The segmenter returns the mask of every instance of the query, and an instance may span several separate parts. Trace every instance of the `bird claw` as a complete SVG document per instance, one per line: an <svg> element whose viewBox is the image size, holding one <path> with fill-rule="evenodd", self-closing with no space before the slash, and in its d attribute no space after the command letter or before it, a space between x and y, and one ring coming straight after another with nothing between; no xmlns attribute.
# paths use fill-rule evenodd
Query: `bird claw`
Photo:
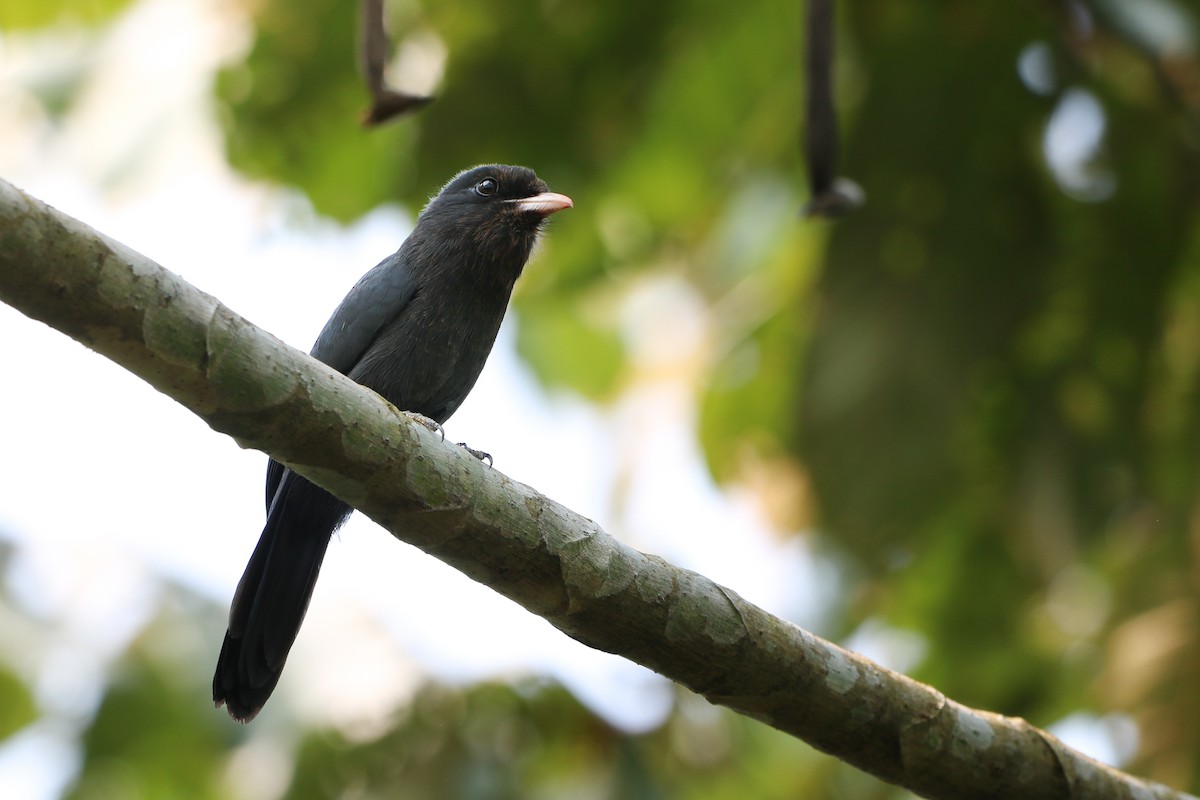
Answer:
<svg viewBox="0 0 1200 800"><path fill-rule="evenodd" d="M486 461L489 467L494 465L493 456L489 453L475 449L463 442L457 444L480 461Z"/></svg>
<svg viewBox="0 0 1200 800"><path fill-rule="evenodd" d="M413 421L421 425L432 432L440 435L442 441L445 441L445 432L443 426L436 421L424 415L414 412L406 412Z"/></svg>

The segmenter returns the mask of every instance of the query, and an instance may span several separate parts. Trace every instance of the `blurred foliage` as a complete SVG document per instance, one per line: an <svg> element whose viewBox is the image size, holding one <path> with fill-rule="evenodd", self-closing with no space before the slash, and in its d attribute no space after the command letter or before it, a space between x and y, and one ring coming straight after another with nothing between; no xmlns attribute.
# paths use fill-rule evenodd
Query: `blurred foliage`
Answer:
<svg viewBox="0 0 1200 800"><path fill-rule="evenodd" d="M1135 711L1144 727L1143 758L1157 761L1160 719L1134 704L1110 705L1103 682L1146 679L1135 674L1109 675L1127 662L1099 646L1120 621L1196 596L1197 402L1194 330L1180 336L1177 325L1192 318L1200 263L1200 160L1196 131L1154 83L1130 81L1128 55L1108 33L1054 52L1055 89L1046 97L1020 90L1013 58L1032 43L1061 41L1068 21L1049 16L997 15L992 4L899 10L884 3L866 3L853 19L861 69L872 77L860 102L845 158L872 196L866 209L840 226L830 241L816 299L823 313L809 343L806 369L794 375L794 451L810 470L826 527L877 577L863 586L858 615L885 614L891 622L926 633L930 649L917 675L961 701L1045 721L1086 705ZM1092 166L1115 181L1113 195L1087 202L1071 196L1049 175L1039 136L1056 103L1079 85L1098 96L1104 117L1103 149ZM1197 694L1178 680L1196 665L1194 646L1181 647L1154 690L1194 704ZM1195 788L1195 769L1175 759L1157 778ZM1197 641L1189 616L1158 642ZM1171 741L1195 756L1200 728L1191 724Z"/></svg>
<svg viewBox="0 0 1200 800"><path fill-rule="evenodd" d="M234 740L229 724L205 702L211 642L197 635L196 617L213 618L212 611L182 592L171 592L155 620L144 629L113 668L102 701L82 735L83 762L77 781L66 796L75 800L107 798L169 797L218 798L227 796L217 766Z"/></svg>
<svg viewBox="0 0 1200 800"><path fill-rule="evenodd" d="M665 725L650 734L630 736L609 727L558 685L524 680L512 685L483 684L466 691L428 684L398 716L393 730L371 742L352 741L337 733L312 732L300 746L294 779L285 796L290 800L335 797L350 787L360 796L423 798L459 797L486 800L575 797L644 799L746 797L781 798L798 796L821 759L803 744L742 718L713 710L706 702L680 690L679 710Z"/></svg>
<svg viewBox="0 0 1200 800"><path fill-rule="evenodd" d="M406 154L412 150L412 128L394 127L378 129L377 135L365 136L358 122L369 101L356 71L353 49L358 18L352 3L312 0L303 4L267 2L257 11L255 42L244 61L228 68L218 79L217 91L222 100L230 163L250 175L288 181L305 191L321 212L344 220L360 215L384 201L396 199L411 167Z"/></svg>
<svg viewBox="0 0 1200 800"><path fill-rule="evenodd" d="M0 741L34 721L38 717L31 692L19 676L5 669L0 669Z"/></svg>
<svg viewBox="0 0 1200 800"><path fill-rule="evenodd" d="M117 662L103 701L81 736L86 759L68 798L205 797L254 796L264 784L262 776L280 765L261 763L262 754L278 747L292 755L281 762L291 776L280 789L285 800L360 798L529 800L570 797L621 800L739 800L748 796L764 800L845 795L868 800L898 800L907 794L826 757L793 738L748 719L713 707L688 691L677 688L675 710L663 725L648 733L631 735L612 728L556 683L524 677L509 684L482 684L464 689L426 682L406 704L394 711L382 732L281 728L262 723L241 729L196 699L207 691L209 661L187 636L183 605L196 617L194 602L171 590L165 613L149 625Z"/></svg>
<svg viewBox="0 0 1200 800"><path fill-rule="evenodd" d="M64 796L76 800L99 798L346 798L529 800L569 797L620 800L719 800L852 797L868 800L899 800L911 796L817 752L788 735L724 710L677 686L673 711L659 728L635 735L613 728L557 683L529 677L462 688L426 681L399 708L380 710L378 721L342 729L305 726L292 717L278 697L273 713L249 726L238 726L208 704L212 652L223 611L168 583L160 587L158 612L114 659L98 706L84 716L57 716L54 725L75 727L82 761ZM5 593L0 591L0 613L19 613ZM61 628L54 638L67 645Z"/></svg>
<svg viewBox="0 0 1200 800"><path fill-rule="evenodd" d="M39 717L33 693L17 671L9 669L9 664L0 661L0 745L10 736L24 728ZM0 572L8 571L14 549L8 542L0 538ZM15 611L8 608L0 592L0 633L10 626L5 624L17 616ZM1 635L0 640L0 653L12 646L11 635ZM8 532L0 525L0 537L8 536Z"/></svg>
<svg viewBox="0 0 1200 800"><path fill-rule="evenodd" d="M924 4L861 0L840 9L838 80L846 173L867 190L867 206L837 224L801 221L804 177L800 154L802 4L545 0L499 6L480 0L397 0L387 5L402 63L442 68L434 103L414 117L368 133L356 125L367 96L354 67L355 6L351 2L262 0L244 5L254 27L247 55L220 74L214 90L231 163L246 175L299 189L320 213L347 221L391 200L416 208L459 168L490 161L525 163L575 200L518 287L519 348L544 384L610 402L647 377L646 343L633 333L629 299L653 279L681 280L700 303L701 352L680 352L709 469L720 480L766 493L784 536L811 519L853 588L833 631L837 635L876 621L920 635L926 649L915 674L957 700L1046 724L1078 710L1128 713L1141 732L1134 771L1179 787L1200 791L1200 606L1200 470L1200 16L1180 0ZM708 710L684 693L665 727L637 737L611 730L557 687L522 683L465 690L428 686L369 742L328 731L304 733L288 797L892 797L900 794L747 720ZM136 654L115 678L85 739L87 755L78 797L92 781L126 780L105 766L117 758L146 772L147 793L208 796L220 790L175 751L210 765L227 757L209 711ZM61 3L6 5L0 25L35 24L61 18ZM1075 137L1075 165L1051 158L1051 135ZM1081 99L1094 115L1065 121Z"/></svg>
<svg viewBox="0 0 1200 800"><path fill-rule="evenodd" d="M653 4L622 0L601 6L556 0L516 4L500 14L486 1L389 5L399 48L434 31L450 53L437 100L416 118L368 135L355 125L355 110L365 104L364 88L352 65L354 35L348 4L267 2L258 17L259 33L248 59L227 69L218 85L232 162L244 171L302 188L320 212L343 218L361 214L386 198L418 206L455 172L479 162L525 163L577 201L573 220L559 222L519 291L519 347L543 380L597 397L611 397L621 384L622 344L615 323L613 286L661 265L665 256L686 266L714 298L770 262L787 273L799 259L796 236L785 235L754 243L752 261L733 253L710 261L709 252L724 245L734 201L764 182L788 188L798 182L796 49L800 8L763 4L738 7L682 0ZM799 195L771 196L789 216L800 204Z"/></svg>
<svg viewBox="0 0 1200 800"><path fill-rule="evenodd" d="M36 0L29 2L6 2L0 6L0 30L11 30L39 29L56 24L90 25L109 20L130 5L130 0Z"/></svg>

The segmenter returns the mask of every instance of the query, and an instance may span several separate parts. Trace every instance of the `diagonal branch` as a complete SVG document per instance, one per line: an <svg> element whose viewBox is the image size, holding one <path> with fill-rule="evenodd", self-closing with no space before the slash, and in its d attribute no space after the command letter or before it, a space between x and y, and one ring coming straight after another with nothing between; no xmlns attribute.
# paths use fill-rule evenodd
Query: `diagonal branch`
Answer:
<svg viewBox="0 0 1200 800"><path fill-rule="evenodd" d="M933 798L1179 798L1188 796L1132 777L1087 758L1024 721L966 708L925 686L833 645L773 616L706 578L629 548L603 532L597 525L446 443L374 394L259 329L164 268L0 181L0 299L33 318L44 321L129 369L244 446L263 450L358 508L398 536L497 590L589 646L628 657L700 693L710 700L774 726L887 781Z"/></svg>

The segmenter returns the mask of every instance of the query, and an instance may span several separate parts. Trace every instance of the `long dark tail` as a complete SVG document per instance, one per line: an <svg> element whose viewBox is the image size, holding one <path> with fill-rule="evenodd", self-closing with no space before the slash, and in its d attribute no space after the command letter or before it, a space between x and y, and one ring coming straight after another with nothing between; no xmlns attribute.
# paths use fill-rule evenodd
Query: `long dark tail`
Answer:
<svg viewBox="0 0 1200 800"><path fill-rule="evenodd" d="M267 521L232 601L229 625L220 653L213 682L213 698L217 706L226 705L231 717L246 723L255 717L274 690L304 617L332 533L348 517L352 509L328 493L288 470L268 471L268 484L274 479L278 487L270 504Z"/></svg>

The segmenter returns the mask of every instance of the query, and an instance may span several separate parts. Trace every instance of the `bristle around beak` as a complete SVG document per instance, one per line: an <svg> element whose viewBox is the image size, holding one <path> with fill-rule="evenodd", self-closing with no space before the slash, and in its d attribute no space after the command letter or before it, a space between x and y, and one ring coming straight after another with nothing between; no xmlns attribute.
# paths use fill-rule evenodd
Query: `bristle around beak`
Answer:
<svg viewBox="0 0 1200 800"><path fill-rule="evenodd" d="M511 201L521 213L529 213L544 217L548 216L558 211L573 207L573 201L565 195L553 192L543 192L536 195Z"/></svg>

